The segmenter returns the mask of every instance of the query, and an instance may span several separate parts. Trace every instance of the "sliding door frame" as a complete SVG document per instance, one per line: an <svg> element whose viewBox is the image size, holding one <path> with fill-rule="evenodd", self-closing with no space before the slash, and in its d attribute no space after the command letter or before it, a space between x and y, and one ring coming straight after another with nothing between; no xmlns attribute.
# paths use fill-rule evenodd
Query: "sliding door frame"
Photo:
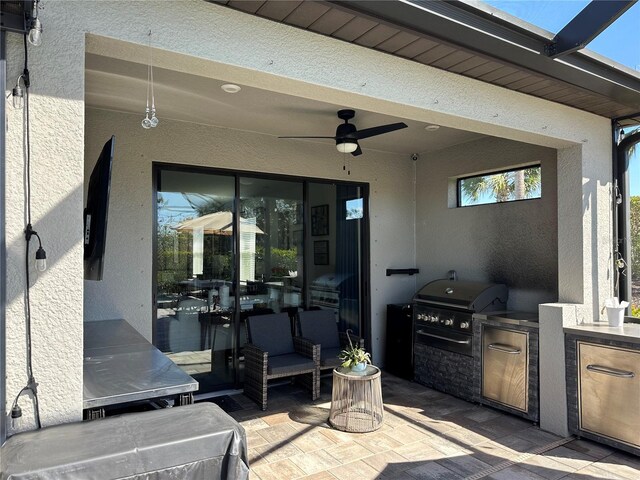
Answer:
<svg viewBox="0 0 640 480"><path fill-rule="evenodd" d="M307 221L310 217L309 192L309 184L347 185L359 188L363 199L364 220L361 224L362 233L360 241L361 268L360 293L360 322L361 336L365 338L366 345L370 346L372 337L370 289L370 254L369 183L259 172L175 163L152 162L153 237L152 256L152 341L156 345L157 337L156 327L157 319L156 301L157 297L157 250L158 206L157 202L161 171L172 171L188 173L203 173L214 175L233 176L235 183L234 202L234 240L233 245L234 267L234 286L239 292L240 244L240 236L235 233L240 231L240 177L297 182L303 183L303 237L306 241L308 230ZM239 356L237 352L240 330L239 314L240 310L240 295L235 295L234 346L233 350L234 384L221 385L221 388L239 387L240 383L239 374ZM313 260L310 246L305 243L303 259L303 297L307 308L309 281L309 262Z"/></svg>

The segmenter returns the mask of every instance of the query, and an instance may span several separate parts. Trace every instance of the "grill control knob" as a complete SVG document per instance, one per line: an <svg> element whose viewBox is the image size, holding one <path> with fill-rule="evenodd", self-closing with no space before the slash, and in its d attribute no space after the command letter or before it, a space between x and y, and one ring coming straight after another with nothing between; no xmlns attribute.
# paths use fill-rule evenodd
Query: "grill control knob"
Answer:
<svg viewBox="0 0 640 480"><path fill-rule="evenodd" d="M468 329L470 325L468 321L464 321L460 323L460 328L464 329Z"/></svg>
<svg viewBox="0 0 640 480"><path fill-rule="evenodd" d="M435 315L431 317L431 322L435 323L439 322L439 317L436 315Z"/></svg>
<svg viewBox="0 0 640 480"><path fill-rule="evenodd" d="M447 326L452 326L454 322L452 318L448 319L447 318L444 322L444 325Z"/></svg>
<svg viewBox="0 0 640 480"><path fill-rule="evenodd" d="M418 320L425 320L425 316L426 318L425 314L418 314L417 317Z"/></svg>

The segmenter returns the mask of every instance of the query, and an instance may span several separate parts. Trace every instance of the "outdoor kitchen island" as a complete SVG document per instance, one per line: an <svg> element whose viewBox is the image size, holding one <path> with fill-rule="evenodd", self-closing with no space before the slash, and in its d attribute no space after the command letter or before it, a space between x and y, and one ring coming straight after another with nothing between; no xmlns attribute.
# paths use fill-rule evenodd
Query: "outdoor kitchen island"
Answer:
<svg viewBox="0 0 640 480"><path fill-rule="evenodd" d="M570 433L603 443L640 456L640 324L626 323L619 327L611 327L605 322L565 327L565 343L568 417Z"/></svg>

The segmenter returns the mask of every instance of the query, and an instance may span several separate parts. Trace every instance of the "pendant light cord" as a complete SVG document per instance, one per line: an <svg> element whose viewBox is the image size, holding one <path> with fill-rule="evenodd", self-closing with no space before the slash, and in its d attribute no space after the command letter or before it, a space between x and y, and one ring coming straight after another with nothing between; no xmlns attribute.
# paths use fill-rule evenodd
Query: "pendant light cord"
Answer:
<svg viewBox="0 0 640 480"><path fill-rule="evenodd" d="M31 180L30 163L31 159L30 136L29 100L30 78L28 68L28 57L27 34L24 34L24 70L22 75L25 86L23 123L24 121L25 183L25 195L27 219L27 224L25 230L26 245L25 260L25 270L26 286L24 296L25 308L26 352L27 376L27 383L16 396L11 409L11 417L15 419L22 415L18 402L21 395L30 391L33 395L35 419L37 428L41 429L41 424L37 389L38 385L33 375L32 360L32 343L30 297L30 280L29 247L31 236L37 236L41 248L42 244L40 237L33 229L31 223Z"/></svg>
<svg viewBox="0 0 640 480"><path fill-rule="evenodd" d="M152 110L155 114L155 104L154 89L153 70L152 55L151 42L151 38L152 32L150 29L149 34L149 64L150 78L151 88Z"/></svg>

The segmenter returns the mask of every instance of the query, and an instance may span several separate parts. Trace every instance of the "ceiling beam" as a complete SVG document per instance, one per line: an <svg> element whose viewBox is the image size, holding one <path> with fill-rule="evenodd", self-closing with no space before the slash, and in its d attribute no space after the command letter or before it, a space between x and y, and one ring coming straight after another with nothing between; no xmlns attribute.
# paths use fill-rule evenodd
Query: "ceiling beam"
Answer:
<svg viewBox="0 0 640 480"><path fill-rule="evenodd" d="M583 48L630 8L638 0L612 0L608 1L598 0L593 0L566 25L557 33L551 42L545 45L544 53L550 57L555 58L572 53Z"/></svg>

